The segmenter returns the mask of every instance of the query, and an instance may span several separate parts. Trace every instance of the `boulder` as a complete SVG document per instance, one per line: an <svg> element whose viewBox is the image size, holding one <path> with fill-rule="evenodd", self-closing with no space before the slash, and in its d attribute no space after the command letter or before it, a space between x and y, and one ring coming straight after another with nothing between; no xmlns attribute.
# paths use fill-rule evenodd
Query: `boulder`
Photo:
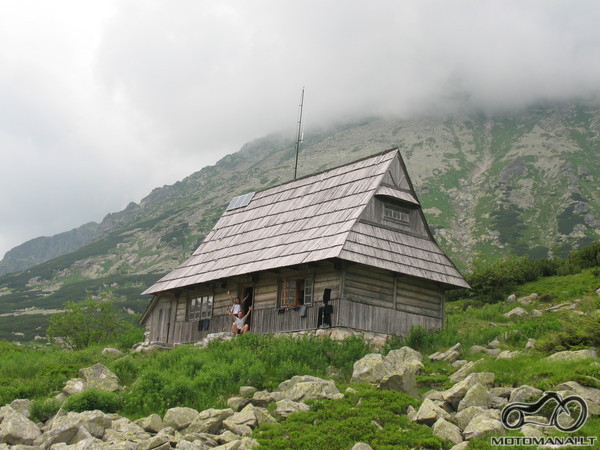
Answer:
<svg viewBox="0 0 600 450"><path fill-rule="evenodd" d="M543 314L543 312L537 309L533 309L531 312L531 316L534 317L541 317Z"/></svg>
<svg viewBox="0 0 600 450"><path fill-rule="evenodd" d="M455 410L457 409L460 402L466 394L468 390L476 384L479 383L487 387L491 387L495 377L494 373L486 372L484 373L472 373L463 380L456 384L451 388L443 392L442 396L444 400L450 403Z"/></svg>
<svg viewBox="0 0 600 450"><path fill-rule="evenodd" d="M349 450L373 450L373 449L369 444L363 443L355 443L351 449Z"/></svg>
<svg viewBox="0 0 600 450"><path fill-rule="evenodd" d="M457 360L462 352L462 347L459 342L452 347L443 352L437 352L429 356L429 359L433 361L445 361L449 363L452 363Z"/></svg>
<svg viewBox="0 0 600 450"><path fill-rule="evenodd" d="M463 380L470 374L474 371L476 366L478 362L482 361L482 358L477 361L470 361L463 365L455 372L449 376L450 382L456 383Z"/></svg>
<svg viewBox="0 0 600 450"><path fill-rule="evenodd" d="M468 390L463 398L459 403L457 409L459 412L464 409L475 406L481 407L485 409L489 408L491 400L490 394L488 388L479 383L477 383Z"/></svg>
<svg viewBox="0 0 600 450"><path fill-rule="evenodd" d="M251 397L258 390L256 387L250 386L241 386L239 390L239 392L240 396L245 397Z"/></svg>
<svg viewBox="0 0 600 450"><path fill-rule="evenodd" d="M0 425L0 441L10 445L33 445L34 441L41 436L41 432L37 425L26 417L9 406L5 406L1 408L0 416L2 417L2 421Z"/></svg>
<svg viewBox="0 0 600 450"><path fill-rule="evenodd" d="M512 391L509 399L509 403L518 402L525 402L529 400L534 400L538 399L543 395L543 391L534 387L528 385L524 385L517 388Z"/></svg>
<svg viewBox="0 0 600 450"><path fill-rule="evenodd" d="M484 439L491 436L505 435L505 429L500 420L491 417L485 413L480 413L471 420L463 432L464 440L470 440L476 438Z"/></svg>
<svg viewBox="0 0 600 450"><path fill-rule="evenodd" d="M385 358L380 354L369 354L354 363L352 379L353 382L363 382L372 384L381 389L394 390L406 393L415 397L418 395L416 381L416 374L423 366L421 361L422 355L409 347L405 347L399 350L391 351Z"/></svg>
<svg viewBox="0 0 600 450"><path fill-rule="evenodd" d="M248 404L251 402L251 399L244 397L238 396L234 396L236 397L230 397L227 401L227 406L234 410L234 411L238 411L242 409Z"/></svg>
<svg viewBox="0 0 600 450"><path fill-rule="evenodd" d="M536 340L532 338L529 338L524 348L527 349L534 349L536 344Z"/></svg>
<svg viewBox="0 0 600 450"><path fill-rule="evenodd" d="M503 316L510 319L510 318L517 317L524 317L528 315L528 312L524 309L520 307L517 307L506 313Z"/></svg>
<svg viewBox="0 0 600 450"><path fill-rule="evenodd" d="M508 359L513 359L519 356L523 353L520 351L515 351L503 350L496 358L497 360Z"/></svg>
<svg viewBox="0 0 600 450"><path fill-rule="evenodd" d="M198 416L200 414L194 409L186 407L175 407L167 410L163 419L163 422L166 427L172 427L176 430L181 430L188 427Z"/></svg>
<svg viewBox="0 0 600 450"><path fill-rule="evenodd" d="M517 298L515 294L511 294L510 297L509 295L506 301L508 303L513 303L515 302Z"/></svg>
<svg viewBox="0 0 600 450"><path fill-rule="evenodd" d="M258 425L258 420L255 411L256 408L251 403L239 412L235 413L223 421L223 427L238 435L244 436L250 434L253 428Z"/></svg>
<svg viewBox="0 0 600 450"><path fill-rule="evenodd" d="M305 401L318 398L339 399L345 397L338 390L333 381L327 380L312 376L295 376L291 379L283 382L277 387L280 394L278 399L288 399L294 401Z"/></svg>
<svg viewBox="0 0 600 450"><path fill-rule="evenodd" d="M583 398L587 402L589 414L594 415L600 415L600 389L590 387L586 387L574 381L571 381L560 384L556 389L560 391L564 391L563 396L571 394L575 394Z"/></svg>
<svg viewBox="0 0 600 450"><path fill-rule="evenodd" d="M156 435L138 445L137 450L167 450L171 448L170 441L169 437L164 435Z"/></svg>
<svg viewBox="0 0 600 450"><path fill-rule="evenodd" d="M225 409L211 409L205 410L199 413L187 429L187 433L204 433L215 434L222 428L222 424L224 420L230 417L234 414L234 410L230 408Z"/></svg>
<svg viewBox="0 0 600 450"><path fill-rule="evenodd" d="M214 449L219 450L247 450L252 449L259 446L259 444L257 440L250 437L245 436L240 439L229 442L229 443L214 447Z"/></svg>
<svg viewBox="0 0 600 450"><path fill-rule="evenodd" d="M449 422L443 418L439 418L434 424L432 430L435 435L443 439L447 439L454 444L458 444L464 441L460 429L455 425Z"/></svg>
<svg viewBox="0 0 600 450"><path fill-rule="evenodd" d="M284 399L276 402L276 406L275 413L284 418L286 418L291 414L298 411L309 411L309 406L303 403L293 401L286 399Z"/></svg>
<svg viewBox="0 0 600 450"><path fill-rule="evenodd" d="M537 293L533 293L528 296L518 298L517 301L518 302L523 305L529 305L533 302L537 300L538 300L539 296Z"/></svg>
<svg viewBox="0 0 600 450"><path fill-rule="evenodd" d="M430 400L426 398L422 403L418 410L416 414L411 420L415 422L432 426L439 418L443 418L447 420L451 418L450 414Z"/></svg>
<svg viewBox="0 0 600 450"><path fill-rule="evenodd" d="M76 394L83 392L86 388L86 384L82 379L78 378L74 378L67 381L62 391L64 395L68 396Z"/></svg>
<svg viewBox="0 0 600 450"><path fill-rule="evenodd" d="M96 438L103 438L106 429L110 428L112 425L112 420L104 412L97 410L92 411L85 411L80 413L70 412L66 414L60 414L60 411L52 420L49 429L52 430L66 426L73 426L81 428L87 431L92 436Z"/></svg>
<svg viewBox="0 0 600 450"><path fill-rule="evenodd" d="M121 446L124 441L133 442L138 444L151 438L151 435L145 432L143 428L126 418L122 418L112 421L111 427L106 429L102 440L109 444L108 447L112 448ZM159 434L165 432L164 428Z"/></svg>
<svg viewBox="0 0 600 450"><path fill-rule="evenodd" d="M461 430L464 430L472 419L477 415L484 412L485 410L484 408L476 406L472 406L464 409L456 413L454 420L457 424Z"/></svg>
<svg viewBox="0 0 600 450"><path fill-rule="evenodd" d="M11 402L9 406L19 413L23 415L28 418L30 417L30 412L32 404L32 401L27 399L15 399L15 400Z"/></svg>
<svg viewBox="0 0 600 450"><path fill-rule="evenodd" d="M492 349L499 348L501 344L499 340L497 339L495 339L488 343L488 348L494 348Z"/></svg>
<svg viewBox="0 0 600 450"><path fill-rule="evenodd" d="M100 364L97 364L91 367L80 369L78 376L86 383L86 389L94 388L103 391L114 392L122 389L119 379L116 375L105 366Z"/></svg>
<svg viewBox="0 0 600 450"><path fill-rule="evenodd" d="M160 416L156 414L151 414L150 416L136 420L135 423L143 428L146 432L157 433L165 427L162 420Z"/></svg>
<svg viewBox="0 0 600 450"><path fill-rule="evenodd" d="M105 348L102 350L102 354L107 355L119 356L123 355L123 352L115 348Z"/></svg>
<svg viewBox="0 0 600 450"><path fill-rule="evenodd" d="M589 348L585 349L576 351L563 351L555 353L545 358L545 360L550 361L575 361L585 359L595 359L599 357L595 348Z"/></svg>
<svg viewBox="0 0 600 450"><path fill-rule="evenodd" d="M265 390L261 391L256 391L253 396L249 401L255 406L264 407L271 403L275 400L270 392Z"/></svg>

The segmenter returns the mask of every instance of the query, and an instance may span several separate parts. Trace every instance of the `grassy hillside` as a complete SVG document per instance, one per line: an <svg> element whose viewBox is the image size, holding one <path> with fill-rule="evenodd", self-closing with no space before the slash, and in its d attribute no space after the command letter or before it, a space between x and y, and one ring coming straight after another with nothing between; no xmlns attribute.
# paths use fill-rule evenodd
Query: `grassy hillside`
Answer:
<svg viewBox="0 0 600 450"><path fill-rule="evenodd" d="M228 342L214 342L205 349L190 345L182 346L167 352L147 354L130 353L123 357L100 354L101 346L72 352L51 348L30 349L0 342L0 405L22 397L36 399L35 414L48 414L55 405L45 399L52 393L61 389L65 381L76 376L78 369L100 362L112 369L129 389L102 401L116 411L131 418L163 413L173 406L186 406L198 409L226 407L227 397L236 395L241 385L252 385L260 389L274 389L280 382L298 374L326 377L331 373L342 392L349 386L356 390L341 400L319 400L313 402L311 411L297 414L280 425L264 425L253 434L268 448L300 448L330 434L333 448L345 448L360 440L380 449L392 444L410 447L450 448L449 444L432 435L430 428L409 422L404 415L408 405L418 406L419 402L401 393L378 391L368 386L349 383L353 362L372 351L359 337L340 342L306 336L301 338L246 335ZM449 303L446 329L433 334L415 328L407 337L390 341L382 352L408 345L427 355L460 342L464 348L463 359L478 361L477 370L495 372L497 385L517 387L526 384L545 390L554 390L559 383L576 381L585 386L600 388L599 363L590 361L548 362L545 357L560 350L600 346L600 297L594 291L600 287L600 273L591 267L573 275L545 277L518 286L515 292L519 297L536 292L540 297L527 305L505 302L485 303L478 299L465 299ZM445 362L429 362L426 358L424 374L418 376L420 392L451 387L449 377L456 369ZM523 352L513 359L500 359L469 349L474 345L486 346L494 339L501 350ZM600 418L593 416L575 436L597 436L600 432ZM508 318L503 315L518 304L531 314L521 318ZM549 308L566 303L576 306L550 313ZM530 337L537 341L534 349L522 351ZM474 448L488 448L487 441L473 441ZM114 342L125 350L130 342ZM537 318L533 313L536 309L543 313ZM379 426L373 425L373 418L377 418Z"/></svg>

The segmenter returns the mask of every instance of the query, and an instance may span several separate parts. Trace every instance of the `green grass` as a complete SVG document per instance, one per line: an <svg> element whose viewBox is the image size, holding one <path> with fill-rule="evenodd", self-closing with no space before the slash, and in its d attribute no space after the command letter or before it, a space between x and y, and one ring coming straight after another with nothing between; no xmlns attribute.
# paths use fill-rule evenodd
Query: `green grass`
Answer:
<svg viewBox="0 0 600 450"><path fill-rule="evenodd" d="M262 447L269 449L304 449L309 448L348 449L358 442L366 443L377 449L450 448L450 445L433 435L429 427L411 422L405 415L408 406L418 407L418 402L408 395L392 391L380 391L366 385L352 385L357 393L347 393L342 400L314 400L309 402L312 410L293 414L284 421L276 424L266 424L253 431L253 437L257 438Z"/></svg>

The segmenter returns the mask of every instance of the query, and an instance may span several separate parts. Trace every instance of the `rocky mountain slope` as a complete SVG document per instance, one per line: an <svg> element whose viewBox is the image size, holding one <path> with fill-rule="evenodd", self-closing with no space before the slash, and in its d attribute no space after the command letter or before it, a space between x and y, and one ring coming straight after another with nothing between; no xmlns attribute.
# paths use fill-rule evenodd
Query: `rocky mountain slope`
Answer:
<svg viewBox="0 0 600 450"><path fill-rule="evenodd" d="M598 239L600 232L600 108L579 103L540 105L522 111L491 115L478 112L406 120L377 118L308 133L300 155L299 176L307 175L394 147L400 148L436 239L461 268L467 268L476 258L495 259L507 254L526 254L534 257L559 256ZM80 238L58 245L63 236L34 240L12 250L0 265L3 271L29 269L0 277L0 315L30 307L57 308L66 300L76 300L105 286L112 286L134 310L140 311L148 301L138 296L144 287L185 259L199 244L234 196L291 180L293 173L294 141L278 136L269 136L249 143L239 151L173 185L155 189L138 204L132 203L123 211L106 216L101 224L89 224L66 235ZM0 339L13 327L0 318ZM35 314L19 321L21 327L33 327Z"/></svg>

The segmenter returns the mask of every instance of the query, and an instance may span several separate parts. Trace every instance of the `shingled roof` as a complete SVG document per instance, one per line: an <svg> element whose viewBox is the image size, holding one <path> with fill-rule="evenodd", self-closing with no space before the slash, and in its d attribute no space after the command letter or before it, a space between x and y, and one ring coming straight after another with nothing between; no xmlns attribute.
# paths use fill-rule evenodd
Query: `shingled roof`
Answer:
<svg viewBox="0 0 600 450"><path fill-rule="evenodd" d="M399 151L395 149L389 151L314 175L309 176L258 192L253 196L247 205L226 211L199 247L188 260L147 289L143 294L151 294L239 275L335 258L361 263L442 283L452 287L468 287L458 270L439 248L431 235L421 236L379 227L358 220L374 194L392 197L414 205L420 205L409 180L410 189L396 189L381 184L392 163L397 158L404 167Z"/></svg>

